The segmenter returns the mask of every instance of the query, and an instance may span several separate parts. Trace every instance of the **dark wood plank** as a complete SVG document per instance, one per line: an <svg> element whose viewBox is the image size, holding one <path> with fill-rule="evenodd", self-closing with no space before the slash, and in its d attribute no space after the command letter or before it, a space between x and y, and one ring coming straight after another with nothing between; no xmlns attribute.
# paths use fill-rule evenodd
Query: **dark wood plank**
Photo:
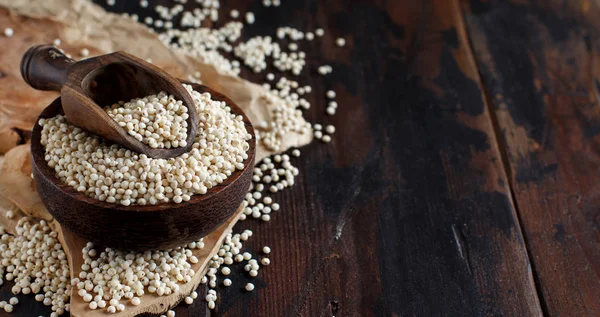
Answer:
<svg viewBox="0 0 600 317"><path fill-rule="evenodd" d="M600 173L600 109L598 84L600 48L599 44L598 6L592 1L474 1L465 2L469 32L488 94L494 108L510 168L510 178L524 233L532 260L536 282L544 311L548 316L600 316Z"/></svg>
<svg viewBox="0 0 600 317"><path fill-rule="evenodd" d="M337 131L331 144L314 143L302 150L303 156L295 161L302 173L294 188L272 196L283 206L268 224L247 220L236 229L250 228L256 233L246 245L256 254L264 244L272 247L272 265L261 270L259 277L251 280L239 266L232 266L234 286L220 289L216 316L538 316L541 311L526 250L491 121L480 86L478 72L468 44L457 1L378 0L284 1L280 9L263 8L258 0L222 0L222 18L233 8L255 11L258 21L246 30L244 38L273 31L278 26L293 26L303 30L325 27L324 41L305 42L300 45L309 55L309 69L300 77L300 81L312 85L314 93L310 97L313 106L306 116L312 121L336 124ZM335 88L340 109L335 117L325 117L325 90ZM190 307L177 307L177 317L208 315L204 301L199 300ZM315 75L316 66L331 64L335 71L326 78ZM116 10L133 9L135 1L118 1ZM240 289L249 280L257 286L256 292L248 293ZM334 39L343 35L348 43L346 48L336 48ZM243 75L254 80L263 78L244 70Z"/></svg>
<svg viewBox="0 0 600 317"><path fill-rule="evenodd" d="M458 8L452 2L426 1L338 1L284 1L282 9L259 10L256 3L247 6L257 13L257 23L249 30L273 31L275 25L290 25L303 30L326 27L325 42L302 43L309 55L319 61L311 64L332 64L336 70L325 81L311 73L304 74L301 81L311 83L316 93L312 96L313 107L307 116L320 122L334 122L338 129L332 145L326 146L317 142L302 151L305 155L298 161L303 176L293 190L276 195L283 204L282 211L268 224L249 222L243 224L257 233L250 244L255 250L266 244L273 247L273 264L260 273L258 293L246 295L237 288L229 289L221 296L216 316L463 316L494 315L535 316L541 314L527 257L492 128L478 82L478 74L468 48ZM324 93L330 87L337 91L340 110L334 118L324 117ZM333 43L335 37L346 36L349 48L337 49Z"/></svg>

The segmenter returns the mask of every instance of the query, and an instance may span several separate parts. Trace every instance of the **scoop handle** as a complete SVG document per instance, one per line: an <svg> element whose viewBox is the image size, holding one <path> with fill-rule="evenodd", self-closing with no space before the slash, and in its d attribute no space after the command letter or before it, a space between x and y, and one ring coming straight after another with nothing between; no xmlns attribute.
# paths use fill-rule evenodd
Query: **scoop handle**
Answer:
<svg viewBox="0 0 600 317"><path fill-rule="evenodd" d="M47 90L60 91L63 85L66 81L71 67L76 62L68 57L55 47L50 45L39 45L32 47L23 55L20 66L21 74L24 80L32 87L39 90Z"/></svg>

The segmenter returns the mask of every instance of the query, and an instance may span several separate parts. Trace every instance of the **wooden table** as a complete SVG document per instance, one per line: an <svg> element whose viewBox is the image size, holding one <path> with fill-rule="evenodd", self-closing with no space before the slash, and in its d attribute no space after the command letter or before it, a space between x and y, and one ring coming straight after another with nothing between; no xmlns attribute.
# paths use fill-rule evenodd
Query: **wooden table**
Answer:
<svg viewBox="0 0 600 317"><path fill-rule="evenodd" d="M292 26L301 30L326 29L324 40L300 43L309 57L308 68L298 80L314 87L307 118L314 122L335 124L337 131L329 146L317 141L302 150L303 156L297 161L302 175L294 188L275 195L283 209L268 223L247 220L236 229L252 229L255 233L247 245L255 253L264 245L272 246L272 265L263 269L254 282L258 290L249 294L238 287L220 288L217 308L212 315L226 316L600 316L600 70L600 5L592 0L469 0L355 0L284 0L281 9L263 8L259 0L222 1L222 22L231 8L256 12L257 22L245 29L244 38L273 32L276 26ZM177 317L211 315L200 299L192 305L177 307ZM20 316L38 316L42 308L29 297L20 296L23 303L16 308ZM340 107L335 117L324 116L327 89L335 89ZM135 1L120 1L109 10L147 15L151 9L140 10ZM234 266L234 282L238 286L250 280L240 267ZM334 73L324 77L315 74L315 68L324 64L333 65ZM347 38L347 48L337 48L333 42L340 36ZM244 70L243 76L257 81L265 78ZM9 296L5 286L1 298Z"/></svg>

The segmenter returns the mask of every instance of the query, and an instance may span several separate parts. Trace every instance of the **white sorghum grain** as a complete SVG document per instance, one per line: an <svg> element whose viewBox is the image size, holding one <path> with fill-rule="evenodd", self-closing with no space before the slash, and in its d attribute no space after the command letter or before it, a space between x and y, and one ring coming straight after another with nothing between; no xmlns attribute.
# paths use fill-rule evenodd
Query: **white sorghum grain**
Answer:
<svg viewBox="0 0 600 317"><path fill-rule="evenodd" d="M331 90L328 90L326 93L327 98L332 99L333 99L337 96L336 95L335 91Z"/></svg>
<svg viewBox="0 0 600 317"><path fill-rule="evenodd" d="M271 265L270 264L270 259L268 258L262 258L261 260L261 264L265 266Z"/></svg>
<svg viewBox="0 0 600 317"><path fill-rule="evenodd" d="M4 35L7 37L12 37L14 34L14 30L11 28L5 28L4 31Z"/></svg>
<svg viewBox="0 0 600 317"><path fill-rule="evenodd" d="M82 50L81 48L80 55L83 57L88 57L90 52L89 53L89 49L85 48L83 48Z"/></svg>
<svg viewBox="0 0 600 317"><path fill-rule="evenodd" d="M201 20L188 12L185 11L181 22L183 27L193 27L186 30L172 29L168 30L159 37L164 44L173 49L195 57L199 59L203 62L214 66L221 72L236 76L240 73L240 63L236 60L230 61L221 54L220 50L227 52L232 52L233 48L232 44L240 37L243 26L242 22L234 21L226 23L222 28L214 29L200 27Z"/></svg>
<svg viewBox="0 0 600 317"><path fill-rule="evenodd" d="M173 249L168 252L164 251L126 252L108 248L101 252L95 252L93 243L88 243L82 250L84 261L82 272L78 278L73 279L72 284L78 288L78 295L87 301L94 295L94 301L98 300L98 308L105 308L100 301L108 301L110 305L106 312L123 311L125 306L122 300L129 299L132 305L137 306L141 304L140 297L146 294L154 294L158 296L166 296L178 292L181 284L190 282L195 274L189 261L192 255L192 249L203 249L204 241L200 240L184 246ZM94 254L93 258L90 254Z"/></svg>
<svg viewBox="0 0 600 317"><path fill-rule="evenodd" d="M315 34L319 37L322 37L324 34L325 33L323 29L321 28L319 28L315 30Z"/></svg>
<svg viewBox="0 0 600 317"><path fill-rule="evenodd" d="M318 71L318 73L322 75L326 75L332 72L333 70L333 68L331 66L327 65L322 65L324 66L319 66Z"/></svg>
<svg viewBox="0 0 600 317"><path fill-rule="evenodd" d="M71 291L69 280L69 268L66 256L57 238L58 234L52 230L44 220L37 222L24 216L17 223L15 236L4 233L4 229L0 228L2 235L0 239L0 258L4 260L0 261L0 272L10 272L5 275L0 273L0 282L4 279L15 281L15 285L11 290L14 295L31 293L36 294L34 298L48 306L52 306L54 316L63 314L67 305ZM13 306L18 304L18 298L12 297L8 303L2 302L6 311L12 310ZM41 273L43 269L46 273ZM14 269L10 266L15 265Z"/></svg>
<svg viewBox="0 0 600 317"><path fill-rule="evenodd" d="M182 102L164 92L158 94L134 99L128 102L120 102L104 108L108 115L118 123L118 125L127 130L128 134L152 148L173 148L186 146L188 109Z"/></svg>
<svg viewBox="0 0 600 317"><path fill-rule="evenodd" d="M342 47L345 46L346 42L344 38L337 38L336 40L336 44L338 47Z"/></svg>
<svg viewBox="0 0 600 317"><path fill-rule="evenodd" d="M265 245L262 249L263 253L268 254L272 251L271 250L270 247L266 246Z"/></svg>
<svg viewBox="0 0 600 317"><path fill-rule="evenodd" d="M188 296L189 297L185 297L184 302L189 305L191 305L192 304L194 300L193 301L192 297Z"/></svg>
<svg viewBox="0 0 600 317"><path fill-rule="evenodd" d="M250 291L254 290L254 285L251 283L247 283L245 286L246 291Z"/></svg>
<svg viewBox="0 0 600 317"><path fill-rule="evenodd" d="M332 125L328 125L325 130L327 133L331 134L335 133L335 127Z"/></svg>
<svg viewBox="0 0 600 317"><path fill-rule="evenodd" d="M331 141L331 137L329 135L325 135L322 137L322 141L326 143L329 143Z"/></svg>
<svg viewBox="0 0 600 317"><path fill-rule="evenodd" d="M181 202L186 197L198 194L205 194L207 190L221 183L234 172L244 168L244 161L248 156L246 152L249 146L247 141L252 138L245 128L242 117L232 114L224 102L212 100L210 94L194 92L190 86L184 85L195 101L199 120L197 137L191 151L178 157L167 160L150 158L145 155L140 155L115 145L108 145L99 138L69 124L66 117L60 115L49 119L41 119L39 123L43 126L41 142L45 149L45 159L61 181L90 197L111 203L119 203L126 206L133 204L147 204L152 205L165 202ZM221 147L220 152L211 149L217 145ZM70 154L67 161L63 158L65 152ZM77 170L69 166L80 166Z"/></svg>
<svg viewBox="0 0 600 317"><path fill-rule="evenodd" d="M253 24L255 21L255 17L254 13L250 12L247 12L245 15L246 22L249 24Z"/></svg>
<svg viewBox="0 0 600 317"><path fill-rule="evenodd" d="M239 16L239 11L234 9L235 10L231 10L230 13L230 17L235 19L236 18L240 17Z"/></svg>

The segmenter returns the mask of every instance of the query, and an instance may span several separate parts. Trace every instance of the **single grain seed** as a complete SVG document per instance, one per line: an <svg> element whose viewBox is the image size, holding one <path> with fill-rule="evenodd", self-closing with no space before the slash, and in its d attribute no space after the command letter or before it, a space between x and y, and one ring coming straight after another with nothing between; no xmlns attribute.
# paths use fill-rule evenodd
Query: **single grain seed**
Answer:
<svg viewBox="0 0 600 317"><path fill-rule="evenodd" d="M247 12L245 15L246 22L249 24L253 24L255 21L255 17L254 13L250 12Z"/></svg>

